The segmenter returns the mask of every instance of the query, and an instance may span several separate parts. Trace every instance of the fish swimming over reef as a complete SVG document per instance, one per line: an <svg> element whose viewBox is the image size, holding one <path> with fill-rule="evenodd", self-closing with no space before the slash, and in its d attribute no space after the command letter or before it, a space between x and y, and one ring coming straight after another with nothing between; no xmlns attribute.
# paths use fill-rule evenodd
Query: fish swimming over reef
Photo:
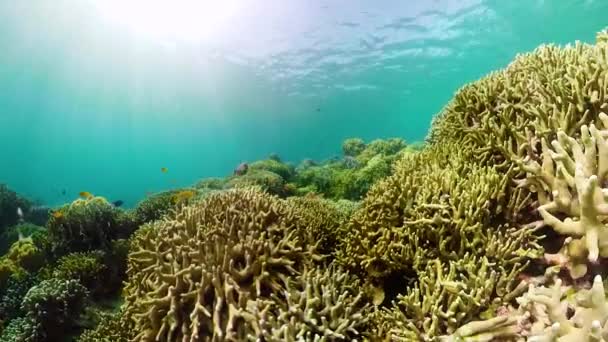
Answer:
<svg viewBox="0 0 608 342"><path fill-rule="evenodd" d="M124 201L120 200L118 200L111 203L116 207L121 207L124 203Z"/></svg>
<svg viewBox="0 0 608 342"><path fill-rule="evenodd" d="M92 193L85 191L83 191L79 193L79 196L85 199L90 199L94 197Z"/></svg>
<svg viewBox="0 0 608 342"><path fill-rule="evenodd" d="M240 176L246 174L248 170L248 164L245 162L241 163L234 169L234 175Z"/></svg>

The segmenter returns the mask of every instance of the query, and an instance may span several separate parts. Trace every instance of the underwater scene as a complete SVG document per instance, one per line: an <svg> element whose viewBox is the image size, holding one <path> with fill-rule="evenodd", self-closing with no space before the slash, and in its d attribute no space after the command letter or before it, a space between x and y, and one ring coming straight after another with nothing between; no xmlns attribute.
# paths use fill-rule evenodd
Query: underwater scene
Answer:
<svg viewBox="0 0 608 342"><path fill-rule="evenodd" d="M608 342L608 0L434 0L430 1L262 0L20 0L0 1L0 342L181 342L262 341Z"/></svg>

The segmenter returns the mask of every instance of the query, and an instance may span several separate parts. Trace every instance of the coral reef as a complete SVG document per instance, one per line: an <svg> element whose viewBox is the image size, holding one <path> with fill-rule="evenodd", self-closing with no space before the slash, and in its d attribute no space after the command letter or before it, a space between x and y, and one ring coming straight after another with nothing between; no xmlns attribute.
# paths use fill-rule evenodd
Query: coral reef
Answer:
<svg viewBox="0 0 608 342"><path fill-rule="evenodd" d="M564 47L546 45L518 56L509 66L461 88L434 121L425 144L407 144L400 137L366 142L356 137L343 141L342 155L322 162L305 160L295 168L274 155L263 160L241 164L232 176L202 180L192 188L170 190L148 197L133 210L121 210L100 197L81 199L54 210L44 229L27 223L34 213L30 203L2 185L0 193L0 254L0 319L4 328L0 341L56 341L76 339L82 342L97 341L428 341L453 342L502 341L608 341L608 307L605 286L608 241L608 32L598 32L596 45L579 43Z"/></svg>

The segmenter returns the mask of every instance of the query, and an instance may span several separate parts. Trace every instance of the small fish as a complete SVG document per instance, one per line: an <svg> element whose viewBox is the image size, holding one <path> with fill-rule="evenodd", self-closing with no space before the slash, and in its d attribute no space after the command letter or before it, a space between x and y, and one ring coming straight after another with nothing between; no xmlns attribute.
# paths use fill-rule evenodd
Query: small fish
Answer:
<svg viewBox="0 0 608 342"><path fill-rule="evenodd" d="M65 196L67 192L66 189L63 189L61 192L62 195Z"/></svg>
<svg viewBox="0 0 608 342"><path fill-rule="evenodd" d="M79 193L79 196L85 199L90 199L94 197L90 192L84 191Z"/></svg>
<svg viewBox="0 0 608 342"><path fill-rule="evenodd" d="M17 209L17 213L19 222L23 222L24 220L24 215L22 210L19 206Z"/></svg>
<svg viewBox="0 0 608 342"><path fill-rule="evenodd" d="M111 203L116 207L121 207L124 203L124 201L120 200L118 200Z"/></svg>
<svg viewBox="0 0 608 342"><path fill-rule="evenodd" d="M188 201L196 195L196 192L192 190L183 190L173 195L172 199L175 204L187 203Z"/></svg>
<svg viewBox="0 0 608 342"><path fill-rule="evenodd" d="M168 168L166 167L162 167L161 170L162 173L167 173L168 172Z"/></svg>
<svg viewBox="0 0 608 342"><path fill-rule="evenodd" d="M62 211L60 210L56 211L53 211L51 215L56 219L60 219L64 216Z"/></svg>
<svg viewBox="0 0 608 342"><path fill-rule="evenodd" d="M248 164L245 162L241 163L234 169L234 175L240 176L246 174L248 170Z"/></svg>

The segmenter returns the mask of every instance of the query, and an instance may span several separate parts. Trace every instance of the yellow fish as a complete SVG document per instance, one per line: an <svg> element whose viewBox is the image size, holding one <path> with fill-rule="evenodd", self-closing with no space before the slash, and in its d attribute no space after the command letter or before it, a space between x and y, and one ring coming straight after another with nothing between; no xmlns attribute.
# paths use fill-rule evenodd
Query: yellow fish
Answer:
<svg viewBox="0 0 608 342"><path fill-rule="evenodd" d="M57 211L52 212L52 216L56 219L60 219L64 216L62 211L59 210Z"/></svg>
<svg viewBox="0 0 608 342"><path fill-rule="evenodd" d="M184 190L175 194L172 198L174 203L178 204L179 203L188 202L191 198L195 196L196 192L191 190Z"/></svg>
<svg viewBox="0 0 608 342"><path fill-rule="evenodd" d="M168 168L164 167L162 167L161 170L162 173L167 173L168 172Z"/></svg>
<svg viewBox="0 0 608 342"><path fill-rule="evenodd" d="M84 191L79 193L79 196L85 199L90 199L94 197L90 192Z"/></svg>

